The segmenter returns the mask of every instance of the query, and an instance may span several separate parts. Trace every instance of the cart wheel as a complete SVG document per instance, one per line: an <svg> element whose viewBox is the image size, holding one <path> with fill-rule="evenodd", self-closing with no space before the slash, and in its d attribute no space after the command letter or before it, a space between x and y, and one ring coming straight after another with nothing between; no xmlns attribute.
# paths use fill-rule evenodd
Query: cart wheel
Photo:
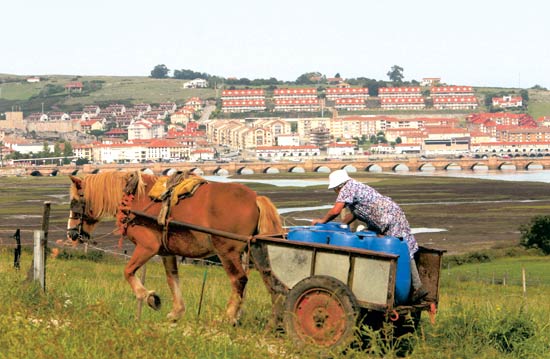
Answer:
<svg viewBox="0 0 550 359"><path fill-rule="evenodd" d="M297 284L289 291L285 304L284 322L287 333L292 336L293 340L300 344L311 343L324 347L345 347L352 343L355 335L359 308L355 297L349 288L339 280L329 276L313 276L304 279Z"/></svg>

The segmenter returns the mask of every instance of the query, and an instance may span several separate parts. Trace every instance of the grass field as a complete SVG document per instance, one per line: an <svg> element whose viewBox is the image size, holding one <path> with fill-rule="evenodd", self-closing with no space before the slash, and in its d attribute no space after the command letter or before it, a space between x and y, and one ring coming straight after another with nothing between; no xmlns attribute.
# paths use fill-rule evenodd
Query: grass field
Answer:
<svg viewBox="0 0 550 359"><path fill-rule="evenodd" d="M45 296L37 286L23 283L30 264L30 252L24 252L21 272L13 270L13 230L21 227L24 242L29 243L33 230L39 229L44 200L52 203L49 239L52 243L64 236L68 212L68 177L0 177L0 274L0 296L4 299L0 309L0 358L127 358L131 357L186 358L315 358L320 355L299 351L289 338L267 330L271 309L269 296L257 272L253 271L247 291L241 325L235 328L221 321L230 289L226 276L219 267L208 267L207 282L201 315L197 315L201 286L206 267L181 265L182 291L188 310L181 323L172 326L164 319L170 308L170 295L160 262L148 264L146 284L149 289L155 289L163 300L163 307L157 312L144 308L140 323L135 321L136 301L122 275L125 259L105 258L98 262L80 259L47 259L47 292ZM428 316L423 316L422 329L412 339L416 347L410 358L549 358L550 344L550 262L547 257L531 256L517 247L519 224L536 214L548 214L550 185L539 183L521 183L467 179L410 177L356 173L355 177L370 184L402 204L413 226L445 227L447 232L418 235L419 242L458 253L470 259L479 259L486 262L460 265L456 256L447 255L442 277L439 312L432 326ZM312 206L332 203L335 195L324 186L306 187L282 187L250 183L250 187L273 200L279 206ZM381 333L363 329L372 339L367 350L333 357L364 358L394 357L395 348L380 339ZM288 221L320 215L320 211L284 215ZM309 178L311 174L283 174L273 178ZM100 238L114 227L111 220L98 230ZM526 271L526 290L525 295L521 284L522 268ZM119 236L111 235L108 240L116 244ZM312 177L325 179L326 175L320 174ZM102 258L93 252L89 258ZM470 201L481 202L473 206Z"/></svg>
<svg viewBox="0 0 550 359"><path fill-rule="evenodd" d="M187 312L178 324L169 324L164 318L170 309L169 294L160 263L150 262L147 267L146 286L155 289L163 300L164 306L156 312L144 307L139 323L135 319L137 303L122 275L123 262L114 258L101 261L49 259L47 263L47 290L45 295L36 284L23 283L26 269L30 266L30 254L24 252L21 272L11 268L11 251L0 249L0 294L4 300L0 313L0 358L175 358L316 358L320 355L298 349L287 336L276 334L266 329L271 309L269 297L256 271L251 272L241 324L235 328L220 320L229 294L229 285L223 271L219 267L183 265L179 269ZM415 349L409 358L548 358L550 347L550 304L547 299L550 294L550 284L546 276L544 283L529 286L525 297L519 285L491 285L477 280L455 279L463 272L485 272L484 264L462 266L443 270L439 311L432 325L427 315L423 316L420 331L410 339L415 343ZM364 358L395 357L394 348L380 339L380 332L370 333L371 345L364 351L353 350L346 354L336 353L333 358ZM550 261L539 258L523 257L492 262L494 267L521 268L550 272ZM202 280L206 270L207 278L200 317L198 311Z"/></svg>

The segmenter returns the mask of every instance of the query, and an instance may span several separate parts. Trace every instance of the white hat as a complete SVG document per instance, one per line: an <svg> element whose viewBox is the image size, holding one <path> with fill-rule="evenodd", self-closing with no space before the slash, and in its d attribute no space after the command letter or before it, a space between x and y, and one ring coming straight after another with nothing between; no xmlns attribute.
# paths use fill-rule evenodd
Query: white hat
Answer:
<svg viewBox="0 0 550 359"><path fill-rule="evenodd" d="M342 184L351 179L348 174L347 171L343 170L336 170L329 175L329 184L328 188L331 189L337 187Z"/></svg>

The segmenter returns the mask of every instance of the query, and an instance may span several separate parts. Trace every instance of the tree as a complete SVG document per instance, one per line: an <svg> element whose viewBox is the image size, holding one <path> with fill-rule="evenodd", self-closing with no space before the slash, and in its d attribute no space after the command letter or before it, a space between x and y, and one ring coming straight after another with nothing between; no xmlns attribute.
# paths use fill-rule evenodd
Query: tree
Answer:
<svg viewBox="0 0 550 359"><path fill-rule="evenodd" d="M530 223L521 225L519 229L521 234L521 239L520 243L525 247L531 248L529 247L540 248L546 255L550 254L550 216L536 216L531 219Z"/></svg>
<svg viewBox="0 0 550 359"><path fill-rule="evenodd" d="M390 71L386 74L389 78L394 84L398 84L402 83L404 77L403 72L403 68L397 65L393 65L395 66L392 66Z"/></svg>
<svg viewBox="0 0 550 359"><path fill-rule="evenodd" d="M308 72L310 73L305 73L299 76L296 80L296 84L299 85L307 85L319 83L323 82L327 79L321 73L317 72Z"/></svg>
<svg viewBox="0 0 550 359"><path fill-rule="evenodd" d="M156 65L152 71L151 72L151 77L154 78L166 78L170 70L163 64L159 65Z"/></svg>

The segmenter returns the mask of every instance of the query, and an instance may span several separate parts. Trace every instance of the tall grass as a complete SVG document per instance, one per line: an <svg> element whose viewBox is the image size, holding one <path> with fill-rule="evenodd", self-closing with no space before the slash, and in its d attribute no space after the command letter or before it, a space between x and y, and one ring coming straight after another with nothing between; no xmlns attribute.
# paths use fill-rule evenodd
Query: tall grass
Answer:
<svg viewBox="0 0 550 359"><path fill-rule="evenodd" d="M3 300L0 310L0 358L176 358L296 358L319 357L318 353L296 348L288 336L281 336L268 329L271 311L270 298L257 272L252 271L240 325L235 328L222 320L230 288L225 273L219 267L182 265L180 271L182 290L187 307L186 315L176 324L171 324L164 319L172 306L161 263L149 262L147 270L146 287L157 291L163 301L162 309L156 312L144 307L140 322L135 320L136 301L122 275L124 263L120 260L109 259L98 263L80 259L49 259L47 263L47 290L45 295L36 283L24 283L26 269L30 266L30 257L25 255L20 272L12 268L12 253L4 249L0 254L0 294ZM444 270L441 286L441 300L435 324L430 324L429 316L424 313L421 330L408 338L416 345L409 358L548 358L550 350L550 285L529 286L527 296L523 296L521 286L490 285L472 280L456 280L459 271L467 271L468 265ZM381 340L384 333L370 332L364 327L364 335L372 339L364 350L351 350L345 354L337 352L334 357L358 358L395 357L398 351L390 342ZM201 286L205 271L207 276L201 315L197 315ZM494 265L518 266L527 259L497 261ZM543 261L538 269L548 271L550 264ZM476 265L471 265L469 269L475 271Z"/></svg>

